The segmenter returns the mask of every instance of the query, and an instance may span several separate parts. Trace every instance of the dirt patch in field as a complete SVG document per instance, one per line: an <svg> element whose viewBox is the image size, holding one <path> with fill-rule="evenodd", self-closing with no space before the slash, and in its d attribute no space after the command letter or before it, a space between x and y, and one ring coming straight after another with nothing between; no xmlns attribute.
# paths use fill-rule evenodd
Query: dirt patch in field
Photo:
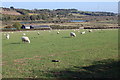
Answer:
<svg viewBox="0 0 120 80"><path fill-rule="evenodd" d="M41 56L37 55L30 58L26 58L16 59L13 61L15 65L27 65L30 60L43 60L41 59L47 56L48 57L58 56L62 54L73 52L77 51L81 51L78 49L78 50L66 51L60 52L59 54L57 53L49 54L51 55Z"/></svg>
<svg viewBox="0 0 120 80"><path fill-rule="evenodd" d="M0 65L6 65L7 63L7 61L2 61L1 63L0 61Z"/></svg>

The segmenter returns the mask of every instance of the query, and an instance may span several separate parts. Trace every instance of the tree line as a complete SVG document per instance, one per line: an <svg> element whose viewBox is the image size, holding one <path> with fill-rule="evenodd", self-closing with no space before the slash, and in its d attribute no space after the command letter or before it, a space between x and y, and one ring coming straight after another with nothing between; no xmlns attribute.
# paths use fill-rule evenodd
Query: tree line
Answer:
<svg viewBox="0 0 120 80"><path fill-rule="evenodd" d="M11 8L3 8L3 10L9 11L13 10L11 11L15 11L21 14L22 15L11 15L3 14L1 18L0 19L0 20L4 21L17 20L50 20L48 19L52 20L54 18L60 19L63 18L74 18L75 16L71 14L73 13L85 15L96 16L115 16L116 14L109 12L94 12L80 11L76 9L55 9L51 10L47 9L35 9L31 10L27 9L16 9L13 7L9 7ZM33 15L30 15L31 14Z"/></svg>

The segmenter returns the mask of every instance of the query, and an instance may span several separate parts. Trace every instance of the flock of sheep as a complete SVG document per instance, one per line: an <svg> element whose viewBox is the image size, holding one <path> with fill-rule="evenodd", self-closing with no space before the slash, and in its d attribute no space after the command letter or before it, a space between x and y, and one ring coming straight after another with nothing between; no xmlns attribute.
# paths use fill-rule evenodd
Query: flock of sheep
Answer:
<svg viewBox="0 0 120 80"><path fill-rule="evenodd" d="M70 36L72 37L76 37L76 34L74 32L70 32ZM81 33L81 34L85 34L85 31L84 31L82 32ZM92 30L89 30L89 32L92 32ZM79 31L78 30L78 32L79 32Z"/></svg>
<svg viewBox="0 0 120 80"><path fill-rule="evenodd" d="M28 38L25 33L21 34L23 35L21 38L22 42L26 43L25 42L31 43L30 42L29 36ZM72 37L76 37L76 34L74 32L70 32L70 36ZM6 33L8 34L3 34L6 35L6 39L10 39L10 34ZM81 34L85 34L85 31L84 31L82 32L81 33ZM58 34L61 32L57 31L57 35ZM37 32L38 35L41 35L39 34L41 33ZM89 30L89 32L92 32L92 30ZM49 32L51 32L50 30ZM78 30L78 32L79 32L79 31ZM12 33L13 33L13 32L12 31Z"/></svg>
<svg viewBox="0 0 120 80"><path fill-rule="evenodd" d="M27 34L23 33L24 36L21 37L22 41L22 42L26 42L30 43L30 39L26 36L25 35ZM3 34L6 35L6 39L10 39L10 34Z"/></svg>

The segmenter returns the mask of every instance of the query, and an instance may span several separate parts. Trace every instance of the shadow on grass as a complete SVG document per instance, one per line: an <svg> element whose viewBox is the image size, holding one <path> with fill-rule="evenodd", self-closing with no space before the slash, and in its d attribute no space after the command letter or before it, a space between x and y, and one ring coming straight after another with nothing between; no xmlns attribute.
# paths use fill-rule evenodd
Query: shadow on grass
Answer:
<svg viewBox="0 0 120 80"><path fill-rule="evenodd" d="M72 38L69 36L64 36L66 37L61 37L64 38Z"/></svg>
<svg viewBox="0 0 120 80"><path fill-rule="evenodd" d="M93 65L85 66L73 66L70 68L69 68L62 70L57 69L46 71L37 70L33 70L32 79L10 79L13 80L69 80L73 79L78 80L78 79L83 80L88 79L86 80L91 80L104 79L119 80L119 75L120 67L119 69L120 63L120 61L118 61L111 59L104 59L106 60L96 61L91 64ZM46 77L45 79L39 78L41 74L42 71L42 76ZM35 76L38 76L38 78L35 78ZM5 80L7 79L2 79Z"/></svg>
<svg viewBox="0 0 120 80"><path fill-rule="evenodd" d="M119 69L120 63L120 61L116 61L112 59L105 59L107 60L96 61L91 64L93 65L82 67L78 66L74 66L71 68L70 68L63 70L56 70L48 71L46 75L48 76L46 77L64 78L73 78L77 79L84 78L93 78L91 79L96 78L117 78L117 79L119 78L119 74L120 68Z"/></svg>
<svg viewBox="0 0 120 80"><path fill-rule="evenodd" d="M13 44L22 44L20 42L16 42L14 43L10 43Z"/></svg>

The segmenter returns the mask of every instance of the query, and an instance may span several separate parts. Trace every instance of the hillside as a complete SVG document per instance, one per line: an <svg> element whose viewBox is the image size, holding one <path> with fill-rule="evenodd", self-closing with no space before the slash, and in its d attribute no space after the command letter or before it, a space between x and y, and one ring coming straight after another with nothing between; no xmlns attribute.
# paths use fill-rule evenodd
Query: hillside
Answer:
<svg viewBox="0 0 120 80"><path fill-rule="evenodd" d="M2 11L1 14L13 15L21 15L21 14L15 11Z"/></svg>
<svg viewBox="0 0 120 80"><path fill-rule="evenodd" d="M106 27L106 26L108 27L112 25L112 26L116 26L117 22L117 14L109 12L94 12L86 11L82 11L75 9L55 9L51 10L47 9L35 9L31 10L27 9L17 9L13 7L9 8L2 8L3 11L2 12L3 15L2 16L0 19L0 20L4 21L2 22L2 26L7 26L11 25L15 22L20 22L22 24L32 24L37 25L35 24L44 25L48 25L53 27L56 28L54 29L63 27L65 28L70 26L73 27L84 27L88 26L95 27L104 27L102 26ZM86 22L70 22L73 20L83 20Z"/></svg>
<svg viewBox="0 0 120 80"><path fill-rule="evenodd" d="M4 8L3 8L1 12L0 13L0 14L13 15L22 15L18 12L15 11L17 10L12 10Z"/></svg>
<svg viewBox="0 0 120 80"><path fill-rule="evenodd" d="M70 17L68 16L74 17L89 16L115 16L116 14L108 12L93 12L83 11L79 11L76 9L60 9L52 10L44 9L34 10L20 9L14 9L6 8L2 8L2 12L0 12L0 14L7 15L16 15L14 16L20 15L24 15L22 16L26 15L35 17L36 16L40 16L38 17L42 18L42 16L49 18L50 17L61 17L59 18L66 17Z"/></svg>

